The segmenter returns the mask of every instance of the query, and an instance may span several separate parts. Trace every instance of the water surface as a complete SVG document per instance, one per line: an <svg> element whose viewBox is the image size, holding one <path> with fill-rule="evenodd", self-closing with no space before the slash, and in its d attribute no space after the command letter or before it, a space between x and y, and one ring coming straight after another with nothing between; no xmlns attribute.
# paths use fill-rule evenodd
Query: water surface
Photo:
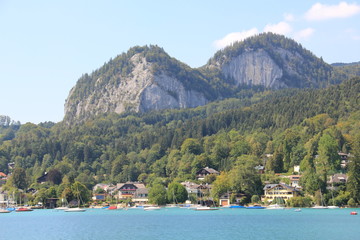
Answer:
<svg viewBox="0 0 360 240"><path fill-rule="evenodd" d="M354 216L349 214L356 209L304 209L300 212L296 212L292 209L281 210L251 209L224 209L216 211L195 211L187 209L172 208L155 211L133 210L116 210L90 209L82 213L70 213L52 210L35 210L31 212L0 214L0 239L76 239L147 239L151 240L166 239L172 240L195 239L217 240L222 239L303 239L360 239L360 215Z"/></svg>

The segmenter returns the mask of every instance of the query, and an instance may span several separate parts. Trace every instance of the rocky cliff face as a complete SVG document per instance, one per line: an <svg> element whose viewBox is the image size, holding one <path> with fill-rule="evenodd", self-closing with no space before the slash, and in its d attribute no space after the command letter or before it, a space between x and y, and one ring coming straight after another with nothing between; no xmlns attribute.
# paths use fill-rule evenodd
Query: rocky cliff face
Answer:
<svg viewBox="0 0 360 240"><path fill-rule="evenodd" d="M144 112L152 110L168 109L181 108L189 108L198 106L205 105L208 101L202 93L192 90L186 90L181 82L175 78L168 76L164 74L159 74L161 75L154 76L153 82L154 83L143 89L141 93L139 109L140 111Z"/></svg>
<svg viewBox="0 0 360 240"><path fill-rule="evenodd" d="M184 84L178 79L162 71L155 72L153 63L147 61L145 57L141 53L137 53L130 58L131 65L133 66L132 71L124 77L120 76L117 77L121 82L117 85L112 82L104 83L103 76L96 79L93 89L84 97L75 101L73 96L80 86L75 86L70 92L69 97L66 101L65 106L65 119L68 123L81 121L100 114L112 112L118 113L122 113L127 111L142 112L153 110L176 108L183 108L194 107L206 104L208 100L203 93L190 89L185 88Z"/></svg>
<svg viewBox="0 0 360 240"><path fill-rule="evenodd" d="M258 50L244 53L232 59L221 67L222 72L226 78L232 78L234 81L236 86L243 85L261 85L270 88L277 89L287 87L281 80L283 75L283 71L274 61L265 50L260 49Z"/></svg>
<svg viewBox="0 0 360 240"><path fill-rule="evenodd" d="M265 33L258 36L252 37L221 50L216 53L203 68L205 69L216 69L222 73L224 80L236 87L243 85L251 85L249 86L260 85L272 89L276 89L294 87L298 88L311 87L324 87L329 85L334 73L333 68L294 41L283 36L270 33Z"/></svg>

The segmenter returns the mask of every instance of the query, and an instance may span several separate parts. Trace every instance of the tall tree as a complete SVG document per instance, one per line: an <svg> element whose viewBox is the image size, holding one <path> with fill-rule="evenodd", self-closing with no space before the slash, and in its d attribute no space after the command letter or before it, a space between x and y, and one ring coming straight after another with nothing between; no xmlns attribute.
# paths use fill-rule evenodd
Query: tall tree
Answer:
<svg viewBox="0 0 360 240"><path fill-rule="evenodd" d="M354 142L352 146L354 156L351 160L349 164L348 179L347 185L347 189L350 193L352 199L353 198L358 204L360 201L360 134L358 135L357 135Z"/></svg>
<svg viewBox="0 0 360 240"><path fill-rule="evenodd" d="M89 190L85 185L81 183L76 181L76 182L71 185L71 190L73 194L73 195L76 199L77 200L81 202L79 203L85 203L89 201L91 197L90 191Z"/></svg>
<svg viewBox="0 0 360 240"><path fill-rule="evenodd" d="M54 184L59 185L62 181L62 176L61 172L56 169L51 169L48 173L47 177L48 181L52 182Z"/></svg>
<svg viewBox="0 0 360 240"><path fill-rule="evenodd" d="M188 197L188 195L187 191L185 187L179 183L175 182L169 184L167 192L167 198L169 202L176 203L182 203L186 201Z"/></svg>
<svg viewBox="0 0 360 240"><path fill-rule="evenodd" d="M231 188L230 181L231 183L230 174L227 172L221 172L221 173L216 179L213 183L211 191L211 193L214 197L218 199L219 197L230 190L231 190Z"/></svg>
<svg viewBox="0 0 360 240"><path fill-rule="evenodd" d="M246 194L251 195L257 194L258 195L262 194L262 185L261 181L260 176L256 170L255 167L260 164L260 160L255 156L248 155L244 155L239 157L236 163L234 168L230 172L230 176L232 179L231 184L232 182L232 188L233 190L242 192Z"/></svg>
<svg viewBox="0 0 360 240"><path fill-rule="evenodd" d="M160 184L155 184L150 188L149 193L149 202L154 204L161 205L165 205L167 201L166 195L166 190L164 186Z"/></svg>
<svg viewBox="0 0 360 240"><path fill-rule="evenodd" d="M15 168L12 175L12 182L15 188L21 189L25 190L27 187L26 171L22 168Z"/></svg>
<svg viewBox="0 0 360 240"><path fill-rule="evenodd" d="M330 170L336 170L340 168L340 158L338 154L338 144L335 138L330 135L326 133L324 134L323 134L319 141L318 153L319 155L318 161L319 163L319 167L324 168L323 171L325 170L329 171Z"/></svg>

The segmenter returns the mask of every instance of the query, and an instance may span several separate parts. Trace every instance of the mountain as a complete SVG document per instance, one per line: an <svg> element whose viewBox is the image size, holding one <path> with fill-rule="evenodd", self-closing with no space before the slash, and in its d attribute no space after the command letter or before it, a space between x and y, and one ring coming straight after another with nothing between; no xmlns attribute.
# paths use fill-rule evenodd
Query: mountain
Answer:
<svg viewBox="0 0 360 240"><path fill-rule="evenodd" d="M218 52L204 66L198 69L194 69L170 56L160 47L156 46L135 47L111 60L90 75L86 74L82 76L71 90L65 104L65 123L71 123L86 120L103 113L144 112L154 110L197 107L215 100L237 96L244 86L259 86L271 89L292 88L321 88L333 83L337 83L346 78L346 74L338 74L333 67L314 55L294 41L283 36L270 33L265 33L236 43Z"/></svg>
<svg viewBox="0 0 360 240"><path fill-rule="evenodd" d="M205 104L214 98L212 88L199 71L191 68L175 59L170 57L163 49L156 46L132 47L128 52L118 56L90 75L86 74L81 77L74 88L70 92L69 96L65 104L65 120L69 122L86 119L98 114L112 112L119 113L132 111L139 112L172 108L190 108Z"/></svg>
<svg viewBox="0 0 360 240"><path fill-rule="evenodd" d="M318 58L309 51L305 49L298 43L281 35L270 33L266 33L248 38L243 41L234 43L233 45L217 52L202 69L214 69L219 70L229 84L236 86L244 85L261 85L267 88L277 89L286 88L318 88L327 86L331 83L335 83L340 82L339 79L334 80L337 76L332 66L324 62L322 58Z"/></svg>

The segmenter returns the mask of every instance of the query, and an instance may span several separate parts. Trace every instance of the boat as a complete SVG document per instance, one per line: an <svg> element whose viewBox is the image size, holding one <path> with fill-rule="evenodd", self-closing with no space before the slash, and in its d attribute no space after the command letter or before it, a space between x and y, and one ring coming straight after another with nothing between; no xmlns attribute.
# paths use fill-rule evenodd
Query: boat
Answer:
<svg viewBox="0 0 360 240"><path fill-rule="evenodd" d="M265 209L267 208L259 205L256 205L252 206L246 207L246 209Z"/></svg>
<svg viewBox="0 0 360 240"><path fill-rule="evenodd" d="M198 207L193 209L196 211L208 211L215 210L219 210L219 208L213 207L201 206L203 207Z"/></svg>
<svg viewBox="0 0 360 240"><path fill-rule="evenodd" d="M183 207L180 208L190 209L188 210L193 210L197 208L202 207L202 205L196 204L189 204L191 205L187 205Z"/></svg>
<svg viewBox="0 0 360 240"><path fill-rule="evenodd" d="M55 208L55 210L68 210L70 208L68 207L59 207Z"/></svg>
<svg viewBox="0 0 360 240"><path fill-rule="evenodd" d="M156 210L160 210L161 208L157 206L150 206L142 208L146 211Z"/></svg>
<svg viewBox="0 0 360 240"><path fill-rule="evenodd" d="M63 211L65 212L84 212L87 210L79 207L76 208L70 208L66 210Z"/></svg>
<svg viewBox="0 0 360 240"><path fill-rule="evenodd" d="M106 209L111 210L117 210L118 209L117 206L110 206Z"/></svg>
<svg viewBox="0 0 360 240"><path fill-rule="evenodd" d="M229 208L246 208L244 206L236 205L233 205L229 206Z"/></svg>
<svg viewBox="0 0 360 240"><path fill-rule="evenodd" d="M143 209L146 207L142 206L133 206L131 207L126 207L125 210L136 210Z"/></svg>
<svg viewBox="0 0 360 240"><path fill-rule="evenodd" d="M299 208L298 208L293 211L295 212L299 212L303 211Z"/></svg>
<svg viewBox="0 0 360 240"><path fill-rule="evenodd" d="M336 206L327 206L328 209L338 209L340 207Z"/></svg>
<svg viewBox="0 0 360 240"><path fill-rule="evenodd" d="M17 212L25 212L34 211L30 208L24 207L20 207L15 210Z"/></svg>
<svg viewBox="0 0 360 240"><path fill-rule="evenodd" d="M313 207L310 208L315 209L328 209L328 207L326 206L321 206L317 205Z"/></svg>
<svg viewBox="0 0 360 240"><path fill-rule="evenodd" d="M78 207L74 208L69 208L63 211L66 212L85 212L86 210L87 209L80 208L80 193L78 187L77 190L77 199Z"/></svg>
<svg viewBox="0 0 360 240"><path fill-rule="evenodd" d="M11 211L4 209L0 209L0 213L10 213Z"/></svg>
<svg viewBox="0 0 360 240"><path fill-rule="evenodd" d="M266 207L266 209L273 210L283 210L286 208L278 204L271 204L273 205L268 205L270 206Z"/></svg>

